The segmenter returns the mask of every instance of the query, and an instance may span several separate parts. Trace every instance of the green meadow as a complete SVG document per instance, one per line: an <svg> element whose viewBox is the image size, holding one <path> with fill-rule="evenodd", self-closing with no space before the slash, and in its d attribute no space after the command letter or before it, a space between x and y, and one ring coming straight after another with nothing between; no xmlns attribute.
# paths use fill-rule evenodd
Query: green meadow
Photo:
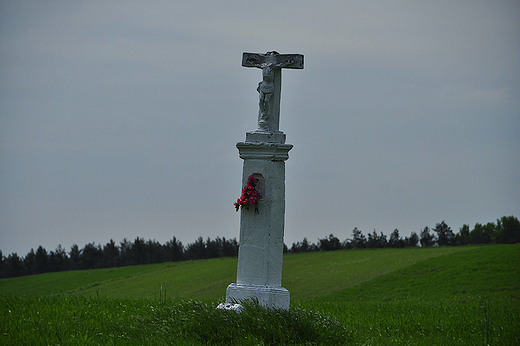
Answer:
<svg viewBox="0 0 520 346"><path fill-rule="evenodd" d="M483 246L348 250L284 255L283 284L291 293L291 309L287 311L267 311L249 303L242 313L214 309L224 298L227 285L235 281L237 258L225 258L106 269L52 273L0 280L0 345L46 344L53 345L137 345L290 345L520 345L520 244Z"/></svg>

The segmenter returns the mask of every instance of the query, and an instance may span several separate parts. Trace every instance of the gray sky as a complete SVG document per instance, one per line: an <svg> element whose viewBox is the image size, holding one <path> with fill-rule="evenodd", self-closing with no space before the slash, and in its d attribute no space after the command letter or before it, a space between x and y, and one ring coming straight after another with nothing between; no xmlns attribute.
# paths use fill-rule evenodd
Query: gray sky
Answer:
<svg viewBox="0 0 520 346"><path fill-rule="evenodd" d="M72 244L101 243L141 237L164 243L176 235L185 245L200 236L238 238L239 216L232 205L241 192L242 163L235 145L257 126L257 87L262 71L241 67L242 52L304 53L305 70L284 70L280 128L294 147L286 164L286 244L307 238L313 242L332 233L344 241L356 226L366 234L374 230L388 234L397 227L403 237L444 220L456 231L464 224L487 223L508 214L520 217L520 3L516 1L234 1L3 1L0 5L0 248L5 255L16 251L21 256L42 244L50 252L60 243L68 250Z"/></svg>

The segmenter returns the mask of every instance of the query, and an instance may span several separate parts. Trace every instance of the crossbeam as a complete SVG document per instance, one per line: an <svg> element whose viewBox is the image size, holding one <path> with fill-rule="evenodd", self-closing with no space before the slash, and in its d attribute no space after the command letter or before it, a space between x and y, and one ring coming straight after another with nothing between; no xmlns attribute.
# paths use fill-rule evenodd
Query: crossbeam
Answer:
<svg viewBox="0 0 520 346"><path fill-rule="evenodd" d="M269 67L273 69L282 68L303 69L304 63L304 56L300 54L280 54L274 51L265 54L255 53L243 53L242 66L245 67L255 67L263 69Z"/></svg>

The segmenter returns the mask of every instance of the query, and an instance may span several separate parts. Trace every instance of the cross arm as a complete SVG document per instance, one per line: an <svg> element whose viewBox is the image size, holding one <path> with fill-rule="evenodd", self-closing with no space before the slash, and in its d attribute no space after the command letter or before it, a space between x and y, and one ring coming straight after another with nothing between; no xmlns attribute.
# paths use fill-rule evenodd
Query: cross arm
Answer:
<svg viewBox="0 0 520 346"><path fill-rule="evenodd" d="M281 54L274 52L267 52L266 54L254 53L243 53L242 66L245 67L253 67L262 68L269 67L274 68L280 68L303 69L304 56L300 54Z"/></svg>

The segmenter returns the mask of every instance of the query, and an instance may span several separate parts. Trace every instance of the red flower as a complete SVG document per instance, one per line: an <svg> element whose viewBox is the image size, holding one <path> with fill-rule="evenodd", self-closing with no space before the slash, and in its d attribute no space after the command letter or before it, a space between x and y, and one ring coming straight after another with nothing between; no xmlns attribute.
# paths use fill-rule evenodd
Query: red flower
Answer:
<svg viewBox="0 0 520 346"><path fill-rule="evenodd" d="M257 207L259 200L262 197L256 189L256 185L259 180L251 175L248 179L247 183L242 190L242 194L240 198L234 204L236 211L240 208L245 208L247 211L249 208L249 206L255 206L255 212L259 212Z"/></svg>

